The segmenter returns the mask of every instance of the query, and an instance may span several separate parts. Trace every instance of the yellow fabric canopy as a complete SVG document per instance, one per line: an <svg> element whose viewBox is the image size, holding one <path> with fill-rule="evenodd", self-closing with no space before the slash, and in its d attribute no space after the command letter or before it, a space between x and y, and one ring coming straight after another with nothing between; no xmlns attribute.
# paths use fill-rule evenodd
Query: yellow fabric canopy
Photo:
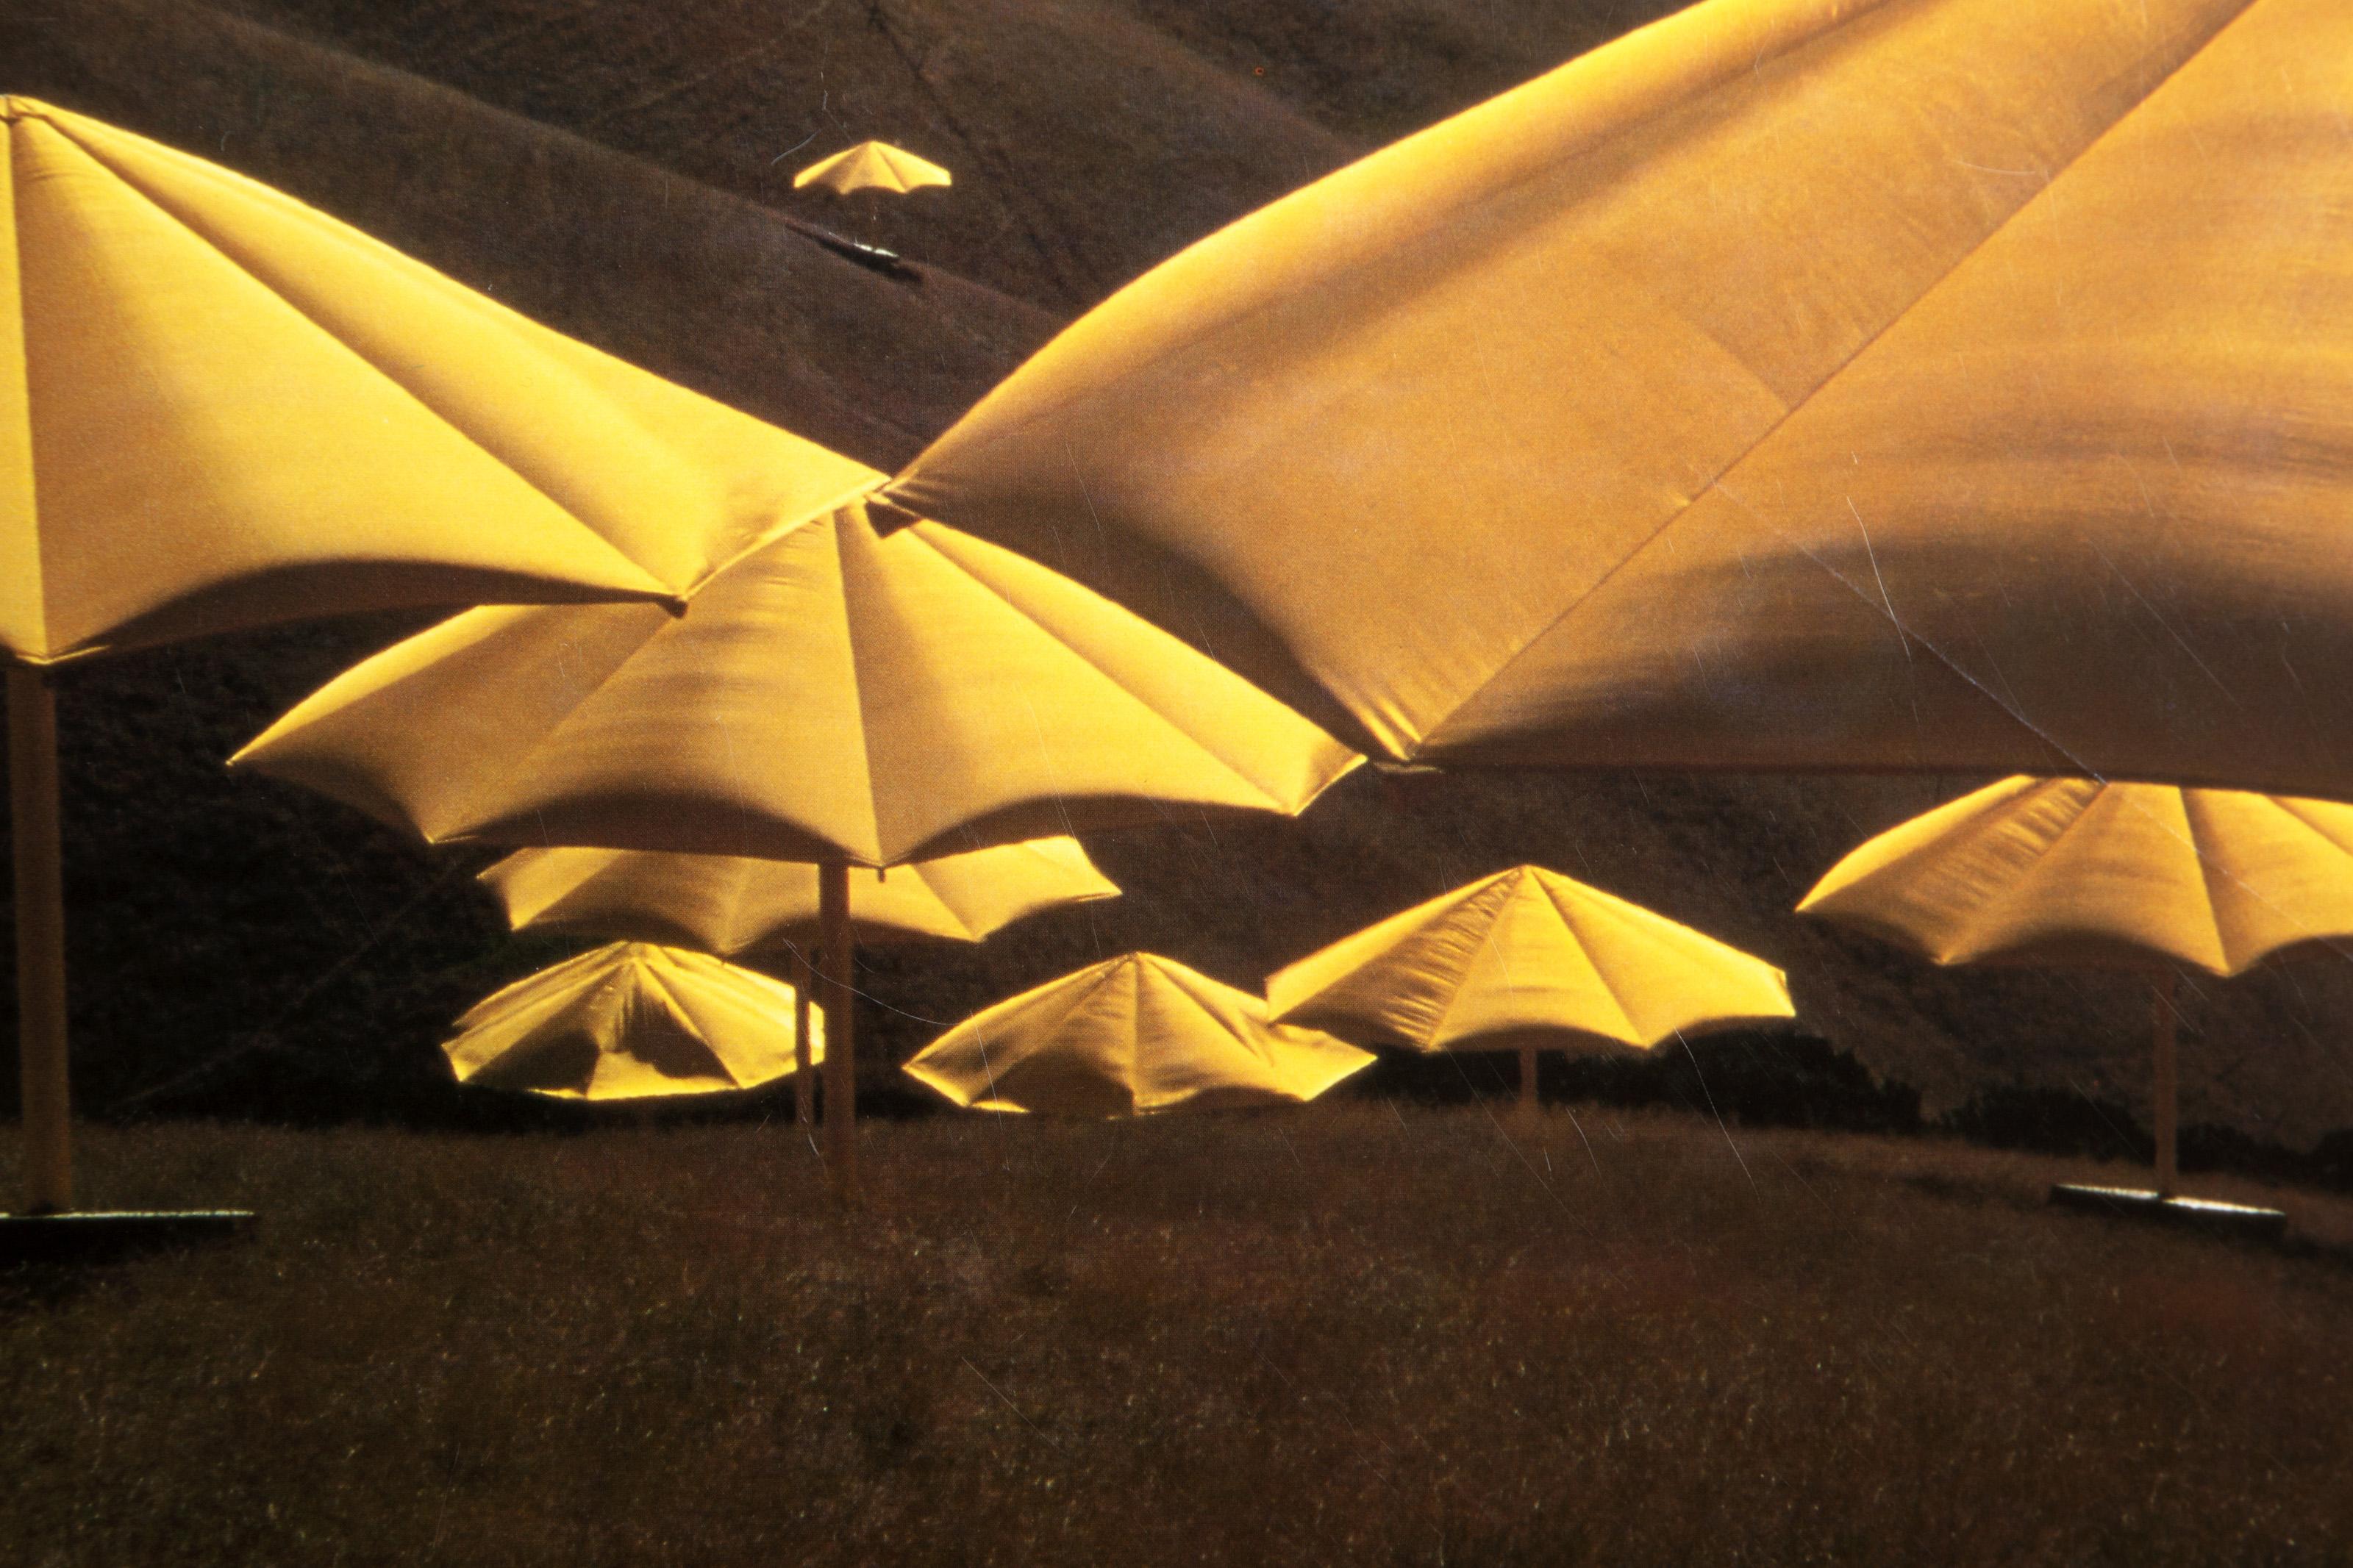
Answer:
<svg viewBox="0 0 2353 1568"><path fill-rule="evenodd" d="M1846 856L1807 896L1798 910L1859 928L1945 965L1994 961L2152 967L2168 962L2230 977L2297 945L2353 936L2353 805L2250 793L2021 776L1996 783L1878 836Z"/></svg>
<svg viewBox="0 0 2353 1568"><path fill-rule="evenodd" d="M1349 1037L1426 1051L1525 1047L1531 1036L1582 1036L1587 1043L1646 1049L1675 1035L1794 1016L1784 974L1770 964L1662 916L1542 868L1523 866L1485 878L1370 926L1274 973L1267 984L1271 1016L1333 1031Z"/></svg>
<svg viewBox="0 0 2353 1568"><path fill-rule="evenodd" d="M744 1089L768 1083L794 1069L796 992L783 983L702 953L644 943L622 942L551 966L493 994L460 1017L461 1033L443 1047L460 1081L560 1098L606 1100ZM823 1057L821 1028L812 1022L811 1058Z"/></svg>
<svg viewBox="0 0 2353 1568"><path fill-rule="evenodd" d="M902 195L926 186L948 186L953 184L950 171L894 145L871 139L801 169L793 179L797 190L815 184L842 195L868 188Z"/></svg>
<svg viewBox="0 0 2353 1568"><path fill-rule="evenodd" d="M1269 1024L1261 1001L1167 959L1148 953L1130 953L1071 973L989 1007L953 1028L906 1063L903 1071L957 1103L973 1109L1091 1117L1127 1116L1177 1108L1224 1108L1310 1100L1375 1059L1368 1054L1312 1029Z"/></svg>
<svg viewBox="0 0 2353 1568"><path fill-rule="evenodd" d="M481 873L516 930L535 927L661 942L727 956L781 942L807 950L818 934L818 871L817 866L746 858L588 848L519 850ZM977 942L1007 924L1048 907L1117 897L1120 889L1096 868L1077 839L1057 837L919 861L891 873L861 869L849 878L849 921L861 945L915 938Z"/></svg>
<svg viewBox="0 0 2353 1568"><path fill-rule="evenodd" d="M266 185L81 116L15 97L0 101L0 650L33 664L290 618L415 605L658 597L681 591L776 522L839 500L870 479L860 465L550 331Z"/></svg>
<svg viewBox="0 0 2353 1568"><path fill-rule="evenodd" d="M1165 633L1019 556L927 522L878 536L861 502L780 530L708 580L681 616L633 605L482 609L461 615L356 666L297 706L232 761L336 797L429 841L653 849L882 866L1071 829L1162 820L1168 803L1294 814L1360 759L1297 716Z"/></svg>
<svg viewBox="0 0 2353 1568"><path fill-rule="evenodd" d="M2353 489L2352 226L2353 6L2337 0L2173 0L2020 5L2015 0L1707 0L1293 194L1183 252L1073 324L913 463L890 493L913 510L1018 549L1136 607L1357 744L1431 762L1603 765L2026 769L2353 795L2353 555L2342 544Z"/></svg>

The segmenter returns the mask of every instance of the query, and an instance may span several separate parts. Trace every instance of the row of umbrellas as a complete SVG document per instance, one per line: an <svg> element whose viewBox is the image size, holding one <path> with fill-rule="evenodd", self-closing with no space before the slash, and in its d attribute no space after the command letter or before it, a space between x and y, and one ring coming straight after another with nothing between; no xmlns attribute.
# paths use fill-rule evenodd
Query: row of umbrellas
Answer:
<svg viewBox="0 0 2353 1568"><path fill-rule="evenodd" d="M1532 1099L1537 1049L1645 1047L1706 1029L1792 1016L1785 977L1768 965L1672 921L1540 868L1520 866L1401 912L1276 973L1265 1004L1156 955L1128 954L1032 989L957 1025L904 1069L961 1106L1093 1116L1313 1099L1372 1059L1348 1040L1420 1050L1518 1048L1523 1098ZM1915 951L1936 963L2066 963L2145 970L2154 982L2158 1192L2178 1186L2174 984L2179 967L2226 976L2353 933L2353 805L2242 793L2019 776L1992 784L1879 836L1842 858L1799 906ZM698 857L606 857L636 875L595 880L596 898L550 920L559 903L507 901L514 921L601 931L648 922L675 931L736 931L711 918L740 902L738 877L793 888L808 868L743 861L725 882L691 866ZM555 1091L613 1098L764 1082L723 1061L718 1074L603 1072L578 1056L582 1011L606 1023L602 1049L643 1058L620 1009L583 1005L539 1029L533 1059L560 1072ZM512 1045L516 1025L550 1016L550 985L602 981L627 943L533 977L484 1004L449 1050L462 1078L476 1075L486 1037ZM998 868L1026 909L1096 895L1076 845L1054 846L1055 889L1026 847L956 858L978 880ZM518 864L575 861L581 851L519 855L485 876L504 892ZM807 921L807 898L767 922L778 931ZM650 1037L655 1057L675 1046L658 1012ZM533 1087L509 1071L476 1080Z"/></svg>
<svg viewBox="0 0 2353 1568"><path fill-rule="evenodd" d="M830 1071L846 1073L849 868L1198 806L1296 811L1356 760L1346 745L1457 764L2026 768L2332 793L2353 791L2334 703L2353 682L2353 601L2329 526L2353 478L2345 363L2326 330L2353 296L2353 246L2326 222L2353 196L2338 145L2353 12L2292 0L2036 11L1978 0L1894 16L1778 0L1710 0L1294 194L1140 279L1048 347L893 481L560 337L261 185L73 114L8 99L0 390L0 622L7 651L32 1206L69 1205L52 722L41 668L97 651L336 610L479 600L642 599L640 609L474 612L346 678L260 749L430 837L817 856ZM442 731L459 783L422 779L382 734L456 669L501 694ZM802 795L776 791L744 758L778 729L772 699L830 741ZM745 647L774 634L829 672L747 700ZM729 674L628 673L672 628ZM698 772L682 795L647 786L646 762L667 751ZM993 685L970 651L1001 634L1020 652ZM357 759L299 761L312 720ZM559 673L535 684L491 668L511 656ZM560 840L530 826L533 800L566 820Z"/></svg>

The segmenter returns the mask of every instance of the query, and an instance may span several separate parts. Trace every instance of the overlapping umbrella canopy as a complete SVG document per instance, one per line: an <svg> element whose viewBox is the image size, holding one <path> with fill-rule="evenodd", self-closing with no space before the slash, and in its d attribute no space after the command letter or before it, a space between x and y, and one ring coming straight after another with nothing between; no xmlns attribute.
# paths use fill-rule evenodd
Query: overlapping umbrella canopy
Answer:
<svg viewBox="0 0 2353 1568"><path fill-rule="evenodd" d="M729 957L781 942L806 948L818 935L818 872L816 865L732 857L574 847L517 851L480 874L501 900L512 927L565 930L670 943ZM919 861L892 873L861 870L849 878L849 921L861 944L918 939L976 942L1028 914L1060 904L1117 898L1120 889L1097 869L1077 839L1055 837Z"/></svg>
<svg viewBox="0 0 2353 1568"><path fill-rule="evenodd" d="M670 597L765 530L869 481L860 466L547 330L284 195L187 155L27 98L0 98L0 655L7 668L27 1184L36 1212L71 1206L62 900L52 696L38 669L63 660L281 620L416 605Z"/></svg>
<svg viewBox="0 0 2353 1568"><path fill-rule="evenodd" d="M443 1047L459 1080L559 1098L607 1100L746 1089L772 1081L794 1068L797 1034L795 991L780 982L703 953L641 942L618 942L584 953L516 982L479 1003L459 1019L461 1032ZM821 1030L810 1041L811 1058L823 1058Z"/></svg>
<svg viewBox="0 0 2353 1568"><path fill-rule="evenodd" d="M1785 975L1768 963L1655 913L1542 868L1524 865L1472 882L1375 924L1275 973L1267 983L1270 1014L1278 1020L1327 1029L1349 1038L1422 1051L1517 1049L1522 1056L1522 1100L1533 1101L1535 1053L1538 1048L1645 1049L1688 1033L1794 1016Z"/></svg>
<svg viewBox="0 0 2353 1568"><path fill-rule="evenodd" d="M817 184L841 195L870 189L902 195L928 186L948 186L954 182L948 170L903 149L878 140L869 140L803 168L793 178L796 190Z"/></svg>
<svg viewBox="0 0 2353 1568"><path fill-rule="evenodd" d="M1057 979L984 1010L949 1031L906 1063L903 1071L957 1103L974 1109L1087 1117L1120 1117L1187 1107L1204 1110L1310 1100L1373 1060L1371 1055L1313 1029L1270 1024L1262 1002L1158 954L1129 953Z"/></svg>
<svg viewBox="0 0 2353 1568"><path fill-rule="evenodd" d="M2338 526L2353 500L2353 372L2338 325L2353 314L2353 163L2344 156L2353 9L2335 0L2155 0L2129 5L1708 0L1274 203L1143 277L1050 343L913 463L890 493L915 510L1020 549L1137 608L1367 749L1444 763L2031 769L2353 795L2353 570Z"/></svg>
<svg viewBox="0 0 2353 1568"><path fill-rule="evenodd" d="M818 861L830 1163L839 1193L854 1196L854 1061L849 1000L849 868L886 866L1069 830L1164 820L1173 806L1295 813L1361 759L1326 734L1205 657L1092 593L1016 554L920 520L878 534L865 502L857 500L777 530L709 578L676 618L656 606L608 605L469 612L360 664L304 701L232 760L329 794L429 840L673 851Z"/></svg>

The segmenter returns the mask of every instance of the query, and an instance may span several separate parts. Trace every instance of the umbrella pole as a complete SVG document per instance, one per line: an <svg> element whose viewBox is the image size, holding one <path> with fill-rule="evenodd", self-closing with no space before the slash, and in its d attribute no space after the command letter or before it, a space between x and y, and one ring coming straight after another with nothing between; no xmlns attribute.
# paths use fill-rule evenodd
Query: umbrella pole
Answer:
<svg viewBox="0 0 2353 1568"><path fill-rule="evenodd" d="M1524 1112L1534 1113L1537 1108L1537 1047L1531 1038L1523 1041L1519 1048L1519 1106Z"/></svg>
<svg viewBox="0 0 2353 1568"><path fill-rule="evenodd" d="M13 660L8 667L7 700L19 1016L19 1049L27 1214L56 1213L72 1207L65 976L64 921L54 695L43 673Z"/></svg>
<svg viewBox="0 0 2353 1568"><path fill-rule="evenodd" d="M2156 1187L2160 1196L2172 1196L2178 1185L2178 1097L2177 1056L2178 1014L2175 1004L2179 973L2170 965L2161 970L2153 982L2153 1021L2155 1071L2154 1103Z"/></svg>
<svg viewBox="0 0 2353 1568"><path fill-rule="evenodd" d="M813 1126L815 1085L811 1068L810 1032L815 971L807 950L796 945L793 949L794 964L796 1046L795 1050L794 1094L796 1123L805 1129Z"/></svg>
<svg viewBox="0 0 2353 1568"><path fill-rule="evenodd" d="M819 916L825 1048L825 1147L830 1182L837 1203L854 1205L858 1196L855 1161L855 1061L851 1016L851 977L852 935L849 914L849 868L846 862L828 861L819 867Z"/></svg>

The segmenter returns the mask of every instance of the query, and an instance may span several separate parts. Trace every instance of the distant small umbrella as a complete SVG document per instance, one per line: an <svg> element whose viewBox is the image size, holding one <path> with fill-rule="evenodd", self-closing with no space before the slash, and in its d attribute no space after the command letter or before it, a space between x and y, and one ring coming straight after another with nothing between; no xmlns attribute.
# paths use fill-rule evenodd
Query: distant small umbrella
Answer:
<svg viewBox="0 0 2353 1568"><path fill-rule="evenodd" d="M2187 966L2225 978L2310 945L2353 936L2353 805L2243 792L2020 775L2000 781L1893 828L1852 850L1810 890L1797 909L1868 931L1944 965L1978 963L2073 964L2144 970L2152 973L2157 1184L2161 1194L2176 1186L2176 969Z"/></svg>
<svg viewBox="0 0 2353 1568"><path fill-rule="evenodd" d="M817 184L841 195L862 190L876 190L902 195L922 187L952 185L950 171L888 142L869 140L804 168L796 174L793 187L799 189Z"/></svg>
<svg viewBox="0 0 2353 1568"><path fill-rule="evenodd" d="M1130 953L1067 975L987 1008L952 1029L905 1064L903 1071L960 1105L974 1109L1087 1117L1124 1117L1185 1107L1198 1109L1293 1103L1312 1100L1375 1059L1368 1054L1315 1030L1269 1023L1261 1001L1157 954Z"/></svg>
<svg viewBox="0 0 2353 1568"><path fill-rule="evenodd" d="M443 1047L460 1081L559 1098L607 1100L750 1089L793 1070L797 1038L794 988L706 954L646 943L622 942L546 968L492 994L460 1017L461 1033ZM811 1041L811 1055L822 1058L821 1037Z"/></svg>
<svg viewBox="0 0 2353 1568"><path fill-rule="evenodd" d="M1523 1102L1534 1102L1535 1051L1544 1047L1580 1050L1643 1049L1701 1030L1794 1016L1784 974L1772 965L1647 910L1542 868L1521 866L1473 882L1369 927L1276 973L1268 983L1271 1016L1366 1041L1426 1052L1518 1048Z"/></svg>

